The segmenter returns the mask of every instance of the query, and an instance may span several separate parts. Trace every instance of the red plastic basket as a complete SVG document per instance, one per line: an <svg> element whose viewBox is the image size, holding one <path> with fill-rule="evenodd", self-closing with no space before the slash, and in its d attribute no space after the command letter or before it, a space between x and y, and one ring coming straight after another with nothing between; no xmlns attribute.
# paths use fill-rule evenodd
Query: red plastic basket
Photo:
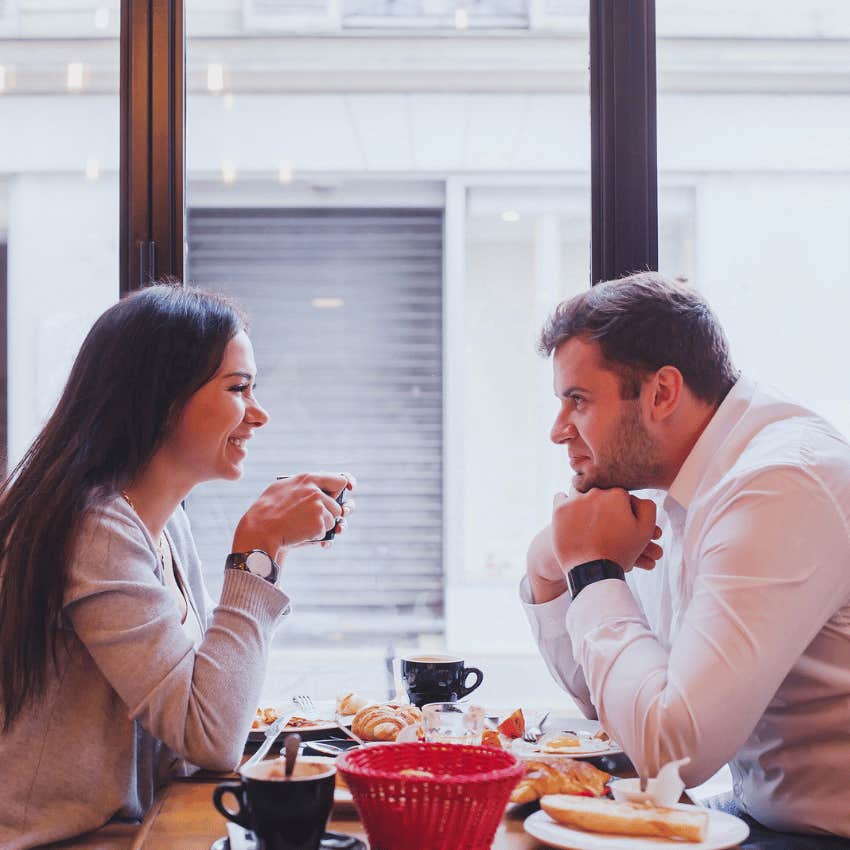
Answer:
<svg viewBox="0 0 850 850"><path fill-rule="evenodd" d="M494 748L449 744L404 743L379 745L350 751L338 758L337 767L349 787L369 838L371 850L489 850L511 793L524 771L522 763L511 754ZM410 770L428 772L424 775L402 773Z"/></svg>

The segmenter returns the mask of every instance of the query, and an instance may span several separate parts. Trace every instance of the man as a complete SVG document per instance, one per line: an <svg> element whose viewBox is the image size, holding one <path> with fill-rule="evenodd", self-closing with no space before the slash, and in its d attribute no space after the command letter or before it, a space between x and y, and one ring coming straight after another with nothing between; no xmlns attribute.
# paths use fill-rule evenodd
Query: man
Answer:
<svg viewBox="0 0 850 850"><path fill-rule="evenodd" d="M556 494L551 524L532 541L521 596L547 666L589 717L597 716L645 776L653 776L668 760L691 757L682 774L689 785L701 783L729 761L738 808L774 830L850 834L850 445L821 418L735 373L722 329L700 295L650 272L602 284L561 305L542 331L540 350L553 356L554 388L561 405L550 438L568 450L575 494ZM641 499L628 491L653 489Z"/></svg>

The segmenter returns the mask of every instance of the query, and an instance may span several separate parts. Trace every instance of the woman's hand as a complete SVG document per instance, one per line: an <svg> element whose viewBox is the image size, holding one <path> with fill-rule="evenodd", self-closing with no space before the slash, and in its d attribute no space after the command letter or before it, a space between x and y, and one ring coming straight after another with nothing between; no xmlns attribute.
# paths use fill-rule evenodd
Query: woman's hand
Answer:
<svg viewBox="0 0 850 850"><path fill-rule="evenodd" d="M345 501L342 506L335 500L344 489L352 490L356 483L352 475L323 473L303 473L276 481L268 486L243 516L235 532L232 551L239 552L262 548L279 562L285 549L317 542L325 549L333 543L322 539L331 529L340 534L345 526L345 518L353 509L354 501Z"/></svg>

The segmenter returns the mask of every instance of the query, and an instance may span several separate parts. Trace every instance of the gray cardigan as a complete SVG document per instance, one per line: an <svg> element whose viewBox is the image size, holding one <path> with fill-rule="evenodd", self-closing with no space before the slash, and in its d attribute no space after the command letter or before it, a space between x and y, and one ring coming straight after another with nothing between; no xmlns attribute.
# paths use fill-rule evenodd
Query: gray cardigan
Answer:
<svg viewBox="0 0 850 850"><path fill-rule="evenodd" d="M202 581L200 563L185 513L178 508L166 528L178 568L190 585L189 601L207 628L198 650L183 630L176 602L164 585L156 544L135 512L118 496L84 522L68 575L63 613L65 625L60 635L57 669L49 668L47 691L20 716L7 735L0 735L0 848L21 850L61 840L99 827L113 817L138 821L150 806L156 789L172 775L190 773L196 766L227 771L237 766L258 702L270 639L283 614L288 611L288 598L281 590L250 574L228 569L218 606L213 609Z"/></svg>

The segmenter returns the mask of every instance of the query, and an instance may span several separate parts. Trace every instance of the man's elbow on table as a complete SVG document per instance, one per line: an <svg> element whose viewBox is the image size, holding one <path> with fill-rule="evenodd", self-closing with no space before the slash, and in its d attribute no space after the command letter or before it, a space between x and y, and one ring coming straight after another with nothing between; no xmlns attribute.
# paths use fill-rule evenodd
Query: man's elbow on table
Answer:
<svg viewBox="0 0 850 850"><path fill-rule="evenodd" d="M701 784L713 776L729 759L719 759L712 751L700 752L699 749L687 746L667 744L663 742L651 742L642 752L626 750L638 773L651 778L657 775L661 767L669 763L686 757L690 758L690 764L680 767L680 775L687 787L693 787Z"/></svg>
<svg viewBox="0 0 850 850"><path fill-rule="evenodd" d="M687 787L697 786L711 777L734 756L736 748L721 732L701 730L695 718L681 699L665 703L663 691L629 735L628 729L620 741L639 773L653 778L663 766L673 761L688 757L691 761L680 769L680 774Z"/></svg>

